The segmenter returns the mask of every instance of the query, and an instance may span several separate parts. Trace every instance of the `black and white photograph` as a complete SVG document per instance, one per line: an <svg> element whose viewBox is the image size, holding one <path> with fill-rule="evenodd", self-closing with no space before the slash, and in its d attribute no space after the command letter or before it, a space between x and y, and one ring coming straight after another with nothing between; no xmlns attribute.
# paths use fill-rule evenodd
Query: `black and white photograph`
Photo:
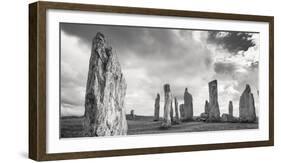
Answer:
<svg viewBox="0 0 281 163"><path fill-rule="evenodd" d="M178 133L185 132L204 132L253 129L259 129L259 33L248 31L226 31L199 29L180 29L148 27L104 25L68 23L60 23L60 138L91 137L132 135Z"/></svg>

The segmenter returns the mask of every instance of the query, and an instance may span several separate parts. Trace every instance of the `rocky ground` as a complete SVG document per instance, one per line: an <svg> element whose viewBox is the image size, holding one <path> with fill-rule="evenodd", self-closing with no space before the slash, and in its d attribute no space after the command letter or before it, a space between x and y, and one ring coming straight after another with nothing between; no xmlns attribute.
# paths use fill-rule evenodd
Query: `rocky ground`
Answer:
<svg viewBox="0 0 281 163"><path fill-rule="evenodd" d="M199 121L197 121L183 122L177 125L172 125L172 127L168 129L162 129L160 128L161 124L161 121L153 121L153 117L151 116L137 116L132 120L131 121L128 117L127 119L128 125L128 135L152 134L167 133L188 132L211 131L227 130L250 129L257 129L258 127L258 123L207 123ZM62 118L61 121L61 137L63 138L78 137L82 137L82 118L72 117L68 117L70 118Z"/></svg>

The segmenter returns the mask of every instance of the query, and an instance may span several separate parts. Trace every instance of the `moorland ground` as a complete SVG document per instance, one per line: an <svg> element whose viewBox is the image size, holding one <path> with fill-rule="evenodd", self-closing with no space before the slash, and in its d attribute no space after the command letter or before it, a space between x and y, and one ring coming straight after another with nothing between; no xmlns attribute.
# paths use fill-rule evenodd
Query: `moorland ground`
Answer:
<svg viewBox="0 0 281 163"><path fill-rule="evenodd" d="M153 121L153 116L137 116L133 119L128 118L131 116L127 115L128 128L127 135L131 135L152 134L169 133L188 132L211 131L230 130L253 129L258 129L258 123L226 123L220 122L212 123L208 123L200 121L196 121L182 122L176 125L172 125L172 127L168 129L161 129L161 121ZM62 117L60 120L60 132L61 138L83 137L82 133L83 129L83 117Z"/></svg>

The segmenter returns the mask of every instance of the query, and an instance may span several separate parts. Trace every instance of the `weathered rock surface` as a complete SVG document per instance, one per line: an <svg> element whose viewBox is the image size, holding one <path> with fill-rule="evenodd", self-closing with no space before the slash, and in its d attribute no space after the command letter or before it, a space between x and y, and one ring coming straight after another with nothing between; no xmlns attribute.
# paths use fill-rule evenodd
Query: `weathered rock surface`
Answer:
<svg viewBox="0 0 281 163"><path fill-rule="evenodd" d="M183 105L185 104L181 104L179 105L180 111L180 118L183 119L184 119L184 106Z"/></svg>
<svg viewBox="0 0 281 163"><path fill-rule="evenodd" d="M169 84L165 84L164 87L164 112L163 121L161 125L162 128L167 128L171 127L171 125L170 112L172 101L172 96L170 86Z"/></svg>
<svg viewBox="0 0 281 163"><path fill-rule="evenodd" d="M184 113L183 121L187 121L192 120L193 116L193 99L191 94L189 93L187 88L186 87L184 94L184 103L183 107Z"/></svg>
<svg viewBox="0 0 281 163"><path fill-rule="evenodd" d="M84 134L86 136L105 136L122 135L126 135L127 131L127 124L125 112L124 103L126 92L127 85L124 77L122 73L120 64L116 55L112 52L112 48L108 46L104 36L102 33L97 33L93 40L92 45L91 57L90 57L85 99L85 111Z"/></svg>
<svg viewBox="0 0 281 163"><path fill-rule="evenodd" d="M160 103L160 94L158 93L155 100L154 109L154 121L159 121L159 117Z"/></svg>
<svg viewBox="0 0 281 163"><path fill-rule="evenodd" d="M251 89L249 85L247 84L245 89L241 96L240 95L239 108L239 118L241 122L255 122L256 119L255 106L253 94L251 93Z"/></svg>
<svg viewBox="0 0 281 163"><path fill-rule="evenodd" d="M177 98L175 96L174 100L175 108L175 122L178 123L179 123L180 119L179 117L178 104Z"/></svg>
<svg viewBox="0 0 281 163"><path fill-rule="evenodd" d="M208 109L209 107L208 120L206 121L213 122L220 121L220 113L218 101L218 97L217 84L217 80L212 80L214 81L209 82L209 104Z"/></svg>

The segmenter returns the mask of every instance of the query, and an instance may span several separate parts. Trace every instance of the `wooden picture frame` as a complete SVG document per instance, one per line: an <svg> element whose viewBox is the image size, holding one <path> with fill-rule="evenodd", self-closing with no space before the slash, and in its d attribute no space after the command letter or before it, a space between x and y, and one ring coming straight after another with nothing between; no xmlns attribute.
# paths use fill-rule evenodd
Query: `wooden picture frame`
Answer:
<svg viewBox="0 0 281 163"><path fill-rule="evenodd" d="M40 161L47 160L56 160L69 159L88 158L113 156L134 155L162 153L179 152L222 149L237 148L267 146L274 146L274 17L270 16L245 15L237 14L216 13L208 12L187 11L160 9L109 6L84 4L48 2L36 2L29 5L29 158ZM113 13L132 14L160 16L181 17L198 18L222 20L239 21L262 22L268 23L269 43L269 80L269 102L268 108L269 112L268 116L269 120L268 125L269 125L268 140L258 141L239 142L229 143L221 143L197 145L187 145L158 147L154 147L127 149L101 150L99 151L81 151L61 153L46 153L46 146L47 142L46 135L46 97L47 99L46 86L47 77L46 60L47 43L46 36L46 28L47 21L46 12L51 9L66 11L79 11L96 12Z"/></svg>

